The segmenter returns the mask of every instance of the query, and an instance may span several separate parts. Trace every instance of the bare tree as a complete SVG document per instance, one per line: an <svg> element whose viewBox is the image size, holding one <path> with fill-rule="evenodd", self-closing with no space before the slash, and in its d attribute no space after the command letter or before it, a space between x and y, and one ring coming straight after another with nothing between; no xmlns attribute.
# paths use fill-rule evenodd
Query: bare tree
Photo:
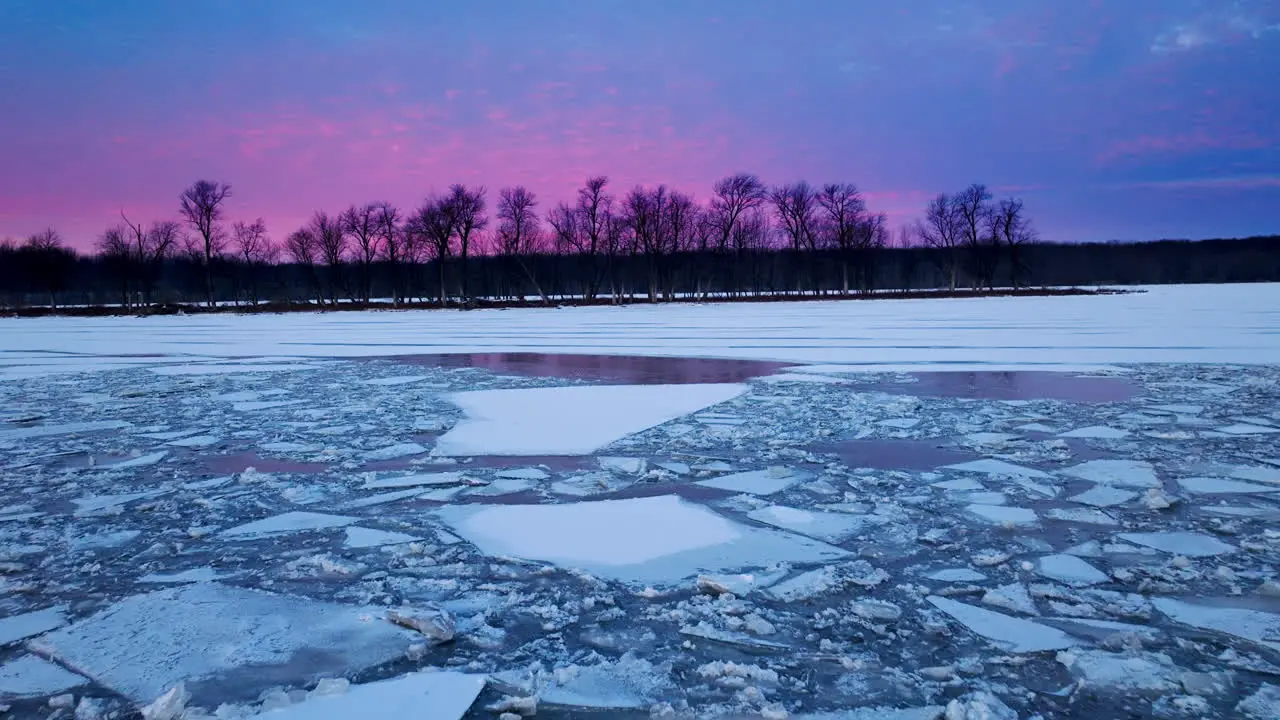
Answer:
<svg viewBox="0 0 1280 720"><path fill-rule="evenodd" d="M306 282L318 302L323 303L316 266L319 255L319 243L310 226L305 226L287 235L284 245L285 253L303 270Z"/></svg>
<svg viewBox="0 0 1280 720"><path fill-rule="evenodd" d="M696 249L698 241L696 237L696 229L702 217L698 207L690 195L676 191L672 191L666 204L663 227L668 236L665 242L664 252L667 256L663 279L663 294L668 301L674 299L675 291L675 264L672 260L674 255Z"/></svg>
<svg viewBox="0 0 1280 720"><path fill-rule="evenodd" d="M1023 274L1026 270L1024 256L1025 246L1038 242L1038 235L1033 225L1025 215L1022 201L1014 198L1007 198L1000 201L990 215L991 226L990 233L997 243L1007 248L1011 283L1014 288L1018 288Z"/></svg>
<svg viewBox="0 0 1280 720"><path fill-rule="evenodd" d="M27 238L26 242L16 251L25 257L25 263L31 276L27 280L44 291L47 295L51 309L57 309L57 294L67 288L71 273L75 265L76 255L74 251L66 247L60 234L52 228L48 228Z"/></svg>
<svg viewBox="0 0 1280 720"><path fill-rule="evenodd" d="M581 260L581 277L585 285L583 289L585 299L589 302L595 299L605 276L609 271L612 256L616 248L617 230L614 215L615 196L607 192L608 176L593 176L588 179L578 193L574 216L580 226L575 231L564 238L573 242L575 251Z"/></svg>
<svg viewBox="0 0 1280 720"><path fill-rule="evenodd" d="M991 288L994 283L994 277L998 258L997 237L991 233L992 197L985 185L973 184L953 197L954 208L959 221L962 243L966 249L975 286Z"/></svg>
<svg viewBox="0 0 1280 720"><path fill-rule="evenodd" d="M551 303L529 267L525 257L537 251L541 240L541 229L536 211L537 203L535 194L523 186L500 189L497 210L498 225L496 231L497 249L504 262L504 277L508 279L514 274L510 270L512 263L517 264L546 305Z"/></svg>
<svg viewBox="0 0 1280 720"><path fill-rule="evenodd" d="M963 242L963 228L956 202L952 196L942 193L929 202L924 218L917 224L917 234L925 245L938 251L935 257L941 261L943 272L947 276L949 289L956 290L959 261L959 250Z"/></svg>
<svg viewBox="0 0 1280 720"><path fill-rule="evenodd" d="M777 186L769 191L769 199L774 207L774 213L781 226L798 261L808 266L811 289L816 294L820 291L814 253L817 249L817 236L815 229L817 202L817 194L807 182L801 181L792 184Z"/></svg>
<svg viewBox="0 0 1280 720"><path fill-rule="evenodd" d="M109 274L114 275L118 283L121 307L127 309L130 305L130 286L132 274L133 255L127 228L118 225L109 228L96 240L95 247Z"/></svg>
<svg viewBox="0 0 1280 720"><path fill-rule="evenodd" d="M309 229L316 243L320 258L327 268L326 279L326 288L330 304L336 306L339 290L344 285L343 267L348 247L348 238L340 219L329 215L322 211L317 211L310 221Z"/></svg>
<svg viewBox="0 0 1280 720"><path fill-rule="evenodd" d="M438 300L441 307L446 305L447 295L445 266L450 254L458 223L455 204L448 197L429 196L423 203L407 220L405 230L423 243L431 260L436 263L438 282Z"/></svg>
<svg viewBox="0 0 1280 720"><path fill-rule="evenodd" d="M908 292L912 289L919 259L918 251L914 248L917 238L916 227L911 225L904 225L899 228L896 242L899 277L898 283L903 292Z"/></svg>
<svg viewBox="0 0 1280 720"><path fill-rule="evenodd" d="M446 201L451 208L451 213L454 220L454 231L457 235L459 255L459 268L458 279L460 296L464 302L469 301L468 286L468 259L472 240L476 233L484 229L489 221L485 214L486 204L485 200L486 189L482 186L469 189L463 184L455 184L450 187L450 191Z"/></svg>
<svg viewBox="0 0 1280 720"><path fill-rule="evenodd" d="M723 251L729 248L733 239L738 233L740 223L748 212L761 206L766 198L766 188L755 174L739 173L720 179L713 187L714 196L711 202L710 210L720 232L720 236L717 249Z"/></svg>
<svg viewBox="0 0 1280 720"><path fill-rule="evenodd" d="M858 261L860 253L858 245L859 229L866 212L866 203L857 187L850 183L828 183L818 192L816 200L822 211L821 229L822 245L835 249L840 259L842 290L846 295L850 292L849 273L849 263Z"/></svg>
<svg viewBox="0 0 1280 720"><path fill-rule="evenodd" d="M212 266L216 257L222 254L225 239L221 224L223 203L231 194L231 188L228 184L204 180L199 180L184 190L180 196L180 210L183 217L198 233L203 244L202 253L204 268L206 299L210 306L214 306L214 295L212 279Z"/></svg>
<svg viewBox="0 0 1280 720"><path fill-rule="evenodd" d="M393 304L398 305L405 299L403 279L403 265L411 255L406 246L406 240L401 221L399 209L389 203L383 202L377 204L375 219L375 232L387 263L392 289Z"/></svg>
<svg viewBox="0 0 1280 720"><path fill-rule="evenodd" d="M354 240L357 261L360 267L359 294L361 301L368 303L372 290L372 266L379 254L381 237L378 230L379 217L384 203L368 203L361 206L350 206L339 215L339 222L346 234Z"/></svg>
<svg viewBox="0 0 1280 720"><path fill-rule="evenodd" d="M233 225L233 235L239 256L245 267L251 304L257 305L260 299L259 286L259 279L262 267L269 263L277 252L268 235L264 220L258 217L253 223L238 221Z"/></svg>

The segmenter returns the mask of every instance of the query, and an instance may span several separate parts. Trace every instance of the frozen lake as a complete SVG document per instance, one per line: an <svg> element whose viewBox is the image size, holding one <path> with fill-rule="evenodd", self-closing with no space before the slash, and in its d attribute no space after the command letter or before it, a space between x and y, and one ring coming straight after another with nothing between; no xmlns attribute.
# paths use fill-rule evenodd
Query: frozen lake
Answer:
<svg viewBox="0 0 1280 720"><path fill-rule="evenodd" d="M1099 297L261 316L0 320L0 699L18 717L121 717L161 697L152 717L391 717L406 707L432 707L442 718L536 715L842 717L1245 717L1280 700L1280 532L1280 293L1275 286L1203 286Z"/></svg>

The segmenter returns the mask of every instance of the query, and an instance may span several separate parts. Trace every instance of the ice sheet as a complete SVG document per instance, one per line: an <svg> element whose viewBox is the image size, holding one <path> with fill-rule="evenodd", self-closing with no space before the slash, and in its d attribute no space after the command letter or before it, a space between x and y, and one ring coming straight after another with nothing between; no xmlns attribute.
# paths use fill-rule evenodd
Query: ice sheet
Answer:
<svg viewBox="0 0 1280 720"><path fill-rule="evenodd" d="M1271 323L1270 308L1280 307L1280 283L1247 283L1228 285L1173 285L1145 287L1142 293L1087 297L996 297L973 300L944 299L715 304L678 304L512 310L482 309L467 313L465 323L452 313L409 311L365 313L378 322L355 323L351 313L227 314L200 316L200 333L193 333L190 316L0 319L0 351L40 350L87 355L140 354L325 357L509 351L738 358L807 363L848 363L851 369L1056 369L1142 362L1280 364L1280 335L1257 332ZM92 369L105 361L87 357L80 369ZM255 367L223 365L222 372Z"/></svg>
<svg viewBox="0 0 1280 720"><path fill-rule="evenodd" d="M1161 484L1152 465L1145 461L1118 459L1100 459L1086 462L1060 471L1061 473L1100 484L1134 488L1158 488Z"/></svg>
<svg viewBox="0 0 1280 720"><path fill-rule="evenodd" d="M350 686L344 693L312 695L301 703L255 715L264 720L351 720L355 718L419 718L423 720L456 720L466 714L486 684L485 676L446 671L413 673L389 680Z"/></svg>
<svg viewBox="0 0 1280 720"><path fill-rule="evenodd" d="M27 697L56 694L88 683L86 678L68 671L60 666L35 656L25 655L0 665L0 698Z"/></svg>
<svg viewBox="0 0 1280 720"><path fill-rule="evenodd" d="M1151 532L1147 533L1119 533L1118 537L1128 542L1174 554L1185 555L1191 557L1206 557L1235 552L1234 547L1211 536L1188 532Z"/></svg>
<svg viewBox="0 0 1280 720"><path fill-rule="evenodd" d="M768 469L744 472L721 476L696 482L698 485L742 493L758 495L771 495L781 491L810 476L808 473L804 473L785 468L768 468Z"/></svg>
<svg viewBox="0 0 1280 720"><path fill-rule="evenodd" d="M65 608L59 607L51 607L40 610L0 618L0 647L49 631L66 623Z"/></svg>
<svg viewBox="0 0 1280 720"><path fill-rule="evenodd" d="M1257 642L1280 652L1280 615L1244 608L1205 605L1166 597L1152 597L1152 604L1161 612L1176 622L1204 629L1222 632L1252 642Z"/></svg>
<svg viewBox="0 0 1280 720"><path fill-rule="evenodd" d="M1000 460L988 458L944 466L946 469L987 474L991 475L1030 478L1051 478L1049 474L1039 470L1018 465Z"/></svg>
<svg viewBox="0 0 1280 720"><path fill-rule="evenodd" d="M589 454L621 438L736 397L748 388L741 384L687 384L683 385L637 385L581 386L477 391L451 394L447 397L466 413L467 417L438 439L434 453L438 455L582 455Z"/></svg>
<svg viewBox="0 0 1280 720"><path fill-rule="evenodd" d="M670 494L643 498L581 502L561 505L516 505L448 506L437 512L456 532L489 554L539 560L586 570L602 577L634 582L675 583L700 573L762 568L781 562L818 563L846 556L847 551L791 533L745 526Z"/></svg>
<svg viewBox="0 0 1280 720"><path fill-rule="evenodd" d="M127 598L90 617L28 642L33 649L81 672L137 702L149 702L184 680L195 702L251 699L267 688L283 684L305 684L324 674L344 675L401 657L413 634L381 620L381 609L344 605L211 583L196 583Z"/></svg>

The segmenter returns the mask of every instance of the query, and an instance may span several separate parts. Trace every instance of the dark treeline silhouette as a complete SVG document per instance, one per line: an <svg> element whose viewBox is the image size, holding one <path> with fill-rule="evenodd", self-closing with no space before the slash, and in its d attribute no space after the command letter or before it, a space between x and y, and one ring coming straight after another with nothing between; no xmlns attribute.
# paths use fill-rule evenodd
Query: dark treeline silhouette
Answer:
<svg viewBox="0 0 1280 720"><path fill-rule="evenodd" d="M376 201L314 216L276 242L262 219L228 222L229 184L200 180L179 194L178 218L141 222L124 215L97 238L93 255L75 253L52 228L20 242L0 241L0 303L12 309L106 308L103 312L149 312L197 305L268 309L358 307L374 302L393 306L576 303L865 296L926 291L989 292L1065 286L1280 281L1280 236L1224 240L1089 244L1043 244L1018 198L995 199L983 184L931 199L920 221L891 233L883 213L871 212L856 185L841 183L812 186L804 181L770 187L752 174L735 174L717 182L708 203L662 185L615 193L604 176L588 178L573 200L541 211L536 194L521 186L502 188L492 198L484 187L457 184L410 209Z"/></svg>

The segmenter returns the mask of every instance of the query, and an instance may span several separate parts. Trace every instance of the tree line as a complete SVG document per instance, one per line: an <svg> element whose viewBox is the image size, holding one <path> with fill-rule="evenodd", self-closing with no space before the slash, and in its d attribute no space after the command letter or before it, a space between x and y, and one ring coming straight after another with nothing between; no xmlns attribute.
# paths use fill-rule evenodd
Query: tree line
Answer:
<svg viewBox="0 0 1280 720"><path fill-rule="evenodd" d="M981 184L932 198L919 221L890 232L885 214L870 210L861 191L852 183L767 185L754 175L742 172L718 180L707 203L661 184L614 193L606 176L589 177L573 198L541 212L538 197L525 186L503 187L491 198L485 187L456 184L408 209L377 201L314 214L304 225L274 239L262 219L227 221L233 191L227 183L199 180L180 192L175 218L143 222L126 216L101 232L90 255L73 252L52 228L20 242L0 241L0 297L7 306L111 305L138 310L162 304L351 306L384 299L395 305L467 306L495 302L548 304L810 296L839 297L877 292L933 289L982 291L1033 286L1145 282L1259 281L1280 279L1275 237L1220 243L1149 243L1125 245L1054 245L1042 243L1019 198L996 198Z"/></svg>

